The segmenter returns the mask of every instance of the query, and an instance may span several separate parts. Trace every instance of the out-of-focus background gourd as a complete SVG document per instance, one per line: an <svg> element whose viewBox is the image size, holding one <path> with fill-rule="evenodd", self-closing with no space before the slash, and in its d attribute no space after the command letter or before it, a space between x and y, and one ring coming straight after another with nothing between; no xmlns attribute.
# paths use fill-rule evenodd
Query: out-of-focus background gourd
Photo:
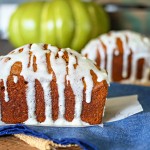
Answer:
<svg viewBox="0 0 150 150"><path fill-rule="evenodd" d="M150 0L95 0L91 1L85 0L50 0L45 2L36 0L4 0L0 2L0 55L8 53L11 50L16 47L29 43L37 42L50 43L59 47L70 47L78 51L91 39L97 36L110 30L117 30L126 29L138 32L149 36L150 32Z"/></svg>
<svg viewBox="0 0 150 150"><path fill-rule="evenodd" d="M32 2L24 3L20 5L12 16L10 22L8 30L9 38L12 43L15 47L18 47L31 42L40 43L49 43L53 45L60 47L69 47L79 51L91 38L95 38L100 34L107 32L109 29L109 23L108 18L104 10L100 6L95 3L91 1L71 0L50 0L52 1L40 2ZM15 34L15 39L14 37Z"/></svg>

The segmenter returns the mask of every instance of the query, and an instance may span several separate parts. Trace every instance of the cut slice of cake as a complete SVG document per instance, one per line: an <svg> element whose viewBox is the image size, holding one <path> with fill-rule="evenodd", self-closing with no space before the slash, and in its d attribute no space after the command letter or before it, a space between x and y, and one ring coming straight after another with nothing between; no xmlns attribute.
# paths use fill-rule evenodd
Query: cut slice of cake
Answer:
<svg viewBox="0 0 150 150"><path fill-rule="evenodd" d="M104 107L108 89L108 83L107 74L104 70L100 70L92 61L72 50L68 48L62 49L52 46L48 44L29 44L14 50L7 55L0 57L0 111L1 109L0 117L1 123L12 124L21 123L35 125L40 125L67 126L72 125L74 126L90 124L92 125L101 123L103 114Z"/></svg>

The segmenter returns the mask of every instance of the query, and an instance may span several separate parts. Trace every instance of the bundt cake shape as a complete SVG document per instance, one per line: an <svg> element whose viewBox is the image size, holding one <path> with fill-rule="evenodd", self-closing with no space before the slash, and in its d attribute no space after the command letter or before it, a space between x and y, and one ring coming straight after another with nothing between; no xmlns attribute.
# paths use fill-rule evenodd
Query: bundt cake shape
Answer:
<svg viewBox="0 0 150 150"><path fill-rule="evenodd" d="M93 40L88 43L82 51L82 54L92 60L96 62L99 67L104 68L108 71L109 79L111 81L140 84L150 84L150 40L146 37L143 36L137 33L129 31L111 31L110 33L104 34Z"/></svg>
<svg viewBox="0 0 150 150"><path fill-rule="evenodd" d="M76 52L68 48L62 49L52 46L48 44L29 44L22 47L16 49L9 53L8 55L0 57L0 100L0 111L1 109L0 117L1 123L13 124L18 123L22 123L32 125L52 125L57 126L78 125L97 124L101 123L103 114L103 109L104 107L108 89L107 73L103 70L98 69L94 63L90 60L82 56Z"/></svg>

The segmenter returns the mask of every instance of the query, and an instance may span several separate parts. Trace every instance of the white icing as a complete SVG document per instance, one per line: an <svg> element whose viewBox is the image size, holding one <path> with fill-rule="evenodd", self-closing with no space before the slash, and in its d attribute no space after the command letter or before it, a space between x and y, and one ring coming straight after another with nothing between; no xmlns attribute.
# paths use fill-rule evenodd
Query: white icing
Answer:
<svg viewBox="0 0 150 150"><path fill-rule="evenodd" d="M8 55L0 57L0 67L4 69L0 69L0 79L3 80L4 85L5 89L5 101L9 103L9 94L7 91L7 80L11 70L11 66L16 62L22 62L22 69L20 75L24 77L24 79L27 83L26 95L26 99L28 108L28 119L23 123L31 125L33 124L36 125L53 125L57 126L72 125L87 125L87 123L83 122L80 117L82 111L83 89L84 88L82 79L84 78L86 85L86 102L89 103L91 102L91 95L93 87L93 81L90 72L91 69L97 76L97 81L100 82L104 80L108 81L106 72L103 70L98 70L93 63L93 62L68 48L60 50L56 47L49 45L45 51L44 44L32 44L31 46L28 44L13 51L13 53L9 53ZM58 119L55 121L52 120L52 106L51 101L52 103L51 94L50 83L52 80L53 74L48 72L47 67L46 57L46 53L50 53L50 61L52 69L56 77L56 81L58 89L59 99L58 98L59 112ZM70 81L71 86L75 97L75 112L73 121L71 122L66 121L64 117L65 111L65 97L64 93L65 85L65 80ZM39 123L36 119L35 109L36 105L35 94L35 81L36 79L40 82L44 92L45 110L45 116L46 118L44 122ZM67 66L66 62L63 58L64 52L68 52L69 61ZM37 68L38 69L34 70L33 65L33 60L36 56L36 64ZM13 75L14 82L17 83L18 81L18 77ZM75 69L73 65L77 63L77 67ZM5 59L7 58L11 58L6 62ZM68 76L67 74L66 67L68 67ZM19 52L22 47L23 51ZM29 58L29 51L31 55ZM1 115L0 118L1 121ZM30 61L30 66L29 64Z"/></svg>
<svg viewBox="0 0 150 150"><path fill-rule="evenodd" d="M123 78L126 78L128 74L127 75L128 71L127 73L128 67L128 58L130 54L130 49L127 43L126 38L124 35L121 40L122 40L123 48L124 49L123 56L123 62L122 75Z"/></svg>
<svg viewBox="0 0 150 150"><path fill-rule="evenodd" d="M102 50L102 46L100 42L99 43L99 38L98 41L97 49L100 53L101 59L101 67L104 68L105 68L105 52L104 51L100 51L101 48Z"/></svg>
<svg viewBox="0 0 150 150"><path fill-rule="evenodd" d="M62 59L63 53L62 55L62 50L60 54L60 52L58 52L59 56L58 58L55 58L55 56L52 52L51 56L50 61L51 59L51 66L54 72L55 72L57 83L58 90L59 100L58 99L59 105L58 103L59 107L59 114L58 118L64 118L65 108L65 98L64 94L65 84L66 66L66 63L64 59ZM62 66L60 67L55 67L57 66Z"/></svg>
<svg viewBox="0 0 150 150"><path fill-rule="evenodd" d="M35 83L34 79L30 79L26 81L28 81L28 86L26 94L27 103L28 109L28 120L24 122L26 123L24 124L36 124L37 122L36 123L35 108Z"/></svg>
<svg viewBox="0 0 150 150"><path fill-rule="evenodd" d="M14 83L17 83L18 81L18 77L17 76L13 76L14 80Z"/></svg>
<svg viewBox="0 0 150 150"><path fill-rule="evenodd" d="M78 75L78 74L80 70L82 74L83 70L83 67L81 70L81 68L77 66L77 67L75 70L73 64L77 63L76 62L76 60L74 56L73 55L69 55L69 61L70 59L68 66L69 70L68 68L68 78L69 78L72 89L75 96L75 113L74 118L75 118L77 119L75 120L80 119L81 112L82 110L82 106L83 92L83 88L84 88L81 76ZM78 85L78 88L75 86ZM79 64L79 59L78 62ZM71 75L74 74L73 76Z"/></svg>
<svg viewBox="0 0 150 150"><path fill-rule="evenodd" d="M46 118L44 122L41 123L44 125L48 124L46 125L51 124L53 123L52 118L52 110L51 112L52 108L51 100L50 89L50 83L46 81L42 81L40 82L42 85L44 93L45 107L45 116Z"/></svg>
<svg viewBox="0 0 150 150"><path fill-rule="evenodd" d="M95 61L97 57L97 53L96 50L99 50L101 62L100 67L105 69L109 72L108 73L110 81L113 81L112 76L113 67L115 67L116 66L112 66L113 56L113 51L116 56L118 55L118 48L116 42L118 37L122 41L123 47L123 60L122 77L125 78L127 77L128 73L128 59L131 52L132 51L131 73L129 79L123 79L122 83L123 82L130 83L140 82L141 83L145 83L149 82L150 83L149 77L150 71L150 39L149 39L146 37L144 37L137 33L129 31L121 31L115 32L113 31L109 33L111 34L104 34L93 40L88 43L82 51L83 56L84 55L87 54L89 59ZM144 60L146 60L144 64L143 75L141 80L136 79L137 69L138 60L144 58ZM100 41L101 41L105 44L107 53L105 56L104 51L105 51ZM107 55L107 64L106 69L105 66L105 59Z"/></svg>
<svg viewBox="0 0 150 150"><path fill-rule="evenodd" d="M112 58L114 50L116 47L116 41L115 41L110 38L107 40L105 37L101 39L103 40L105 45L107 45L107 67L106 65L108 73L112 72L113 65L112 67L113 56ZM112 79L112 74L108 74L110 82Z"/></svg>
<svg viewBox="0 0 150 150"><path fill-rule="evenodd" d="M114 54L117 56L119 55L119 50L115 50Z"/></svg>
<svg viewBox="0 0 150 150"><path fill-rule="evenodd" d="M4 78L3 80L5 89L4 93L5 101L8 102L9 100L9 98L7 90L7 77L6 79Z"/></svg>

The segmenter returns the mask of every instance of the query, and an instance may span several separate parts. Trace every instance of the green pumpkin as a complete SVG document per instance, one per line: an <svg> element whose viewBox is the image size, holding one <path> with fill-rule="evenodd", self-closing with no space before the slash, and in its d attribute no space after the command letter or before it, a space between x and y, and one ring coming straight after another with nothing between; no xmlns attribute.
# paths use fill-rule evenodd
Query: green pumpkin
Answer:
<svg viewBox="0 0 150 150"><path fill-rule="evenodd" d="M10 20L8 32L9 34L9 38L12 44L16 47L29 43L49 43L56 46L61 47L69 47L76 50L80 51L90 39L97 37L98 35L108 31L109 27L109 20L107 15L104 11L102 7L98 5L91 1L85 2L87 1L75 0L51 0L53 1L39 2L30 2L21 4L17 9L12 16Z"/></svg>

